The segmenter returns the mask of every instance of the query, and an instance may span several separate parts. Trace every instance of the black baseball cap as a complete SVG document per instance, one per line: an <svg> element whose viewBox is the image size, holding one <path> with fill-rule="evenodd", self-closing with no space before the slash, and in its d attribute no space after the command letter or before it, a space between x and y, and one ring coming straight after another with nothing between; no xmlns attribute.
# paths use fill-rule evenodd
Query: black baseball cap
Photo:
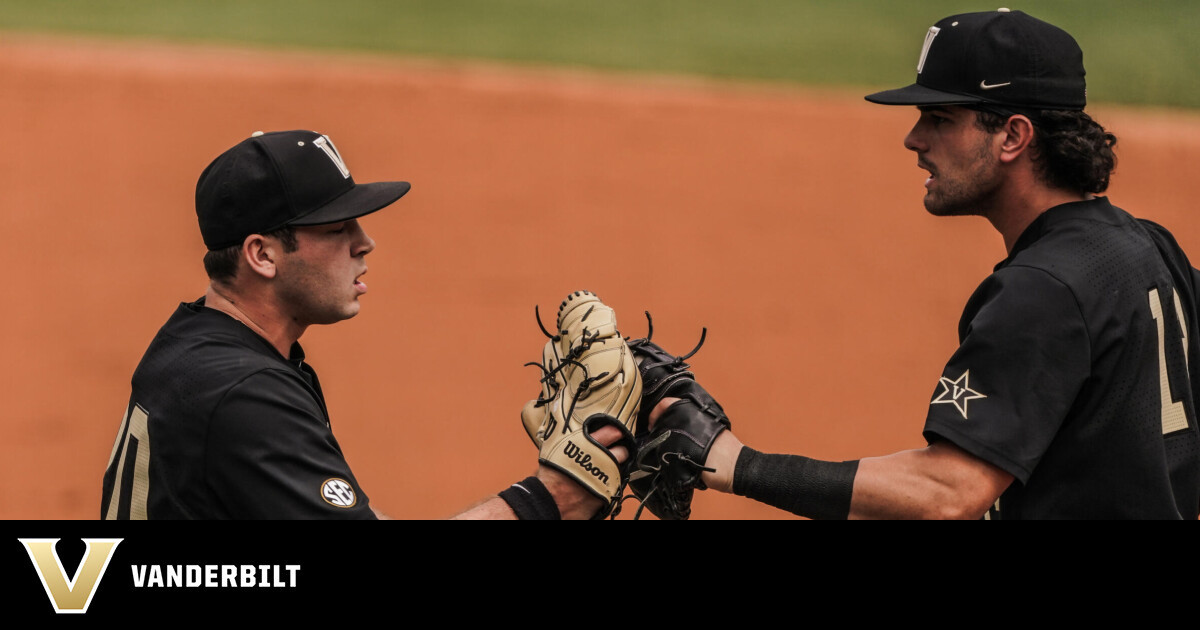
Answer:
<svg viewBox="0 0 1200 630"><path fill-rule="evenodd" d="M937 22L927 33L918 64L916 83L906 87L874 93L865 97L867 101L889 105L995 105L1026 110L1082 110L1086 103L1086 89L1081 49L1073 37L1060 28L1018 11L1001 8L995 11L955 15Z"/></svg>
<svg viewBox="0 0 1200 630"><path fill-rule="evenodd" d="M410 190L410 183L401 181L356 184L329 136L311 131L295 130L265 133L256 132L219 156L201 173L196 190L196 210L204 243L210 251L241 244L248 235L267 233L288 225L301 226L334 223L360 217L390 205Z"/></svg>

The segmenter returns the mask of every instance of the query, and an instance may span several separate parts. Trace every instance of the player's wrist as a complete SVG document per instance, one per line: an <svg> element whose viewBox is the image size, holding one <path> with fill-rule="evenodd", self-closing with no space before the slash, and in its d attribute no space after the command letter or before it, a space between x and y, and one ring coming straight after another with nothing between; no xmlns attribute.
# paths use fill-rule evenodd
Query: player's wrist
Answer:
<svg viewBox="0 0 1200 630"><path fill-rule="evenodd" d="M545 487L554 500L563 520L588 520L593 518L604 505L603 501L585 488L581 483L561 472L545 464L539 466L536 477L543 482Z"/></svg>
<svg viewBox="0 0 1200 630"><path fill-rule="evenodd" d="M796 455L765 454L743 446L738 456L732 480L732 490L734 494L745 496L808 518L819 519L848 519L858 461L834 462L816 460Z"/></svg>
<svg viewBox="0 0 1200 630"><path fill-rule="evenodd" d="M514 484L505 490L499 493L499 497L505 501L516 515L518 520L561 520L562 516L555 498L543 482L534 475Z"/></svg>
<svg viewBox="0 0 1200 630"><path fill-rule="evenodd" d="M733 493L737 462L741 452L745 447L741 441L729 430L720 432L715 439L705 460L705 467L713 470L701 472L701 480L705 487L725 493Z"/></svg>

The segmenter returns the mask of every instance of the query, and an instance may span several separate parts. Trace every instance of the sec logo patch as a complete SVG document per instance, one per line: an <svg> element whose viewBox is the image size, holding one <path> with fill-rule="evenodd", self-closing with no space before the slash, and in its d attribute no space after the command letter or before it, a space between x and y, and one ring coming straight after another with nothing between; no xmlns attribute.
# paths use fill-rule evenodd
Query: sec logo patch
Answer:
<svg viewBox="0 0 1200 630"><path fill-rule="evenodd" d="M345 508L353 507L356 503L356 496L351 485L343 479L335 478L331 478L322 484L322 498L328 503L336 507Z"/></svg>

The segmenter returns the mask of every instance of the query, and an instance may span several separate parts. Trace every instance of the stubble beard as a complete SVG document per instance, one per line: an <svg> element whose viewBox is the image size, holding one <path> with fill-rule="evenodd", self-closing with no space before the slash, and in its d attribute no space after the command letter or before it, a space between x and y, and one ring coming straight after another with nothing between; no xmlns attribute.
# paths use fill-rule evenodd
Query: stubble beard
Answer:
<svg viewBox="0 0 1200 630"><path fill-rule="evenodd" d="M928 191L923 200L926 211L935 216L987 216L992 205L992 201L1002 184L998 162L991 156L989 143L985 141L980 146L969 168L963 170L963 176L957 180L938 179L938 191Z"/></svg>
<svg viewBox="0 0 1200 630"><path fill-rule="evenodd" d="M358 314L360 306L356 296L350 297L348 288L344 297L336 288L336 282L330 278L320 270L302 262L294 265L290 268L290 281L279 288L279 296L289 308L293 321L304 326L313 325L326 325L349 319Z"/></svg>

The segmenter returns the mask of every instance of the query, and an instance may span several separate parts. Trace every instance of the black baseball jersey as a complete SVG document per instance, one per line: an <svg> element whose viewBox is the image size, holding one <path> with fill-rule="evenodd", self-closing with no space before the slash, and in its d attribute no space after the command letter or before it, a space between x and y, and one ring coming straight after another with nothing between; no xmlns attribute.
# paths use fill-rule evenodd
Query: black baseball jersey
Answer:
<svg viewBox="0 0 1200 630"><path fill-rule="evenodd" d="M989 514L990 518L1111 518L1196 519L1200 511L1200 443L1193 394L1200 386L1189 360L1197 357L1197 274L1170 234L1160 226L1133 217L1101 198L1062 205L1046 211L1024 231L1010 254L978 288L967 303L959 327L960 348L952 355L934 392L924 430L927 441L945 439L1016 477Z"/></svg>
<svg viewBox="0 0 1200 630"><path fill-rule="evenodd" d="M180 305L151 343L132 377L132 395L103 480L101 517L105 519L366 519L375 518L332 433L317 374L305 362L300 344L294 344L286 359L269 342L230 315L204 306L203 299Z"/></svg>

